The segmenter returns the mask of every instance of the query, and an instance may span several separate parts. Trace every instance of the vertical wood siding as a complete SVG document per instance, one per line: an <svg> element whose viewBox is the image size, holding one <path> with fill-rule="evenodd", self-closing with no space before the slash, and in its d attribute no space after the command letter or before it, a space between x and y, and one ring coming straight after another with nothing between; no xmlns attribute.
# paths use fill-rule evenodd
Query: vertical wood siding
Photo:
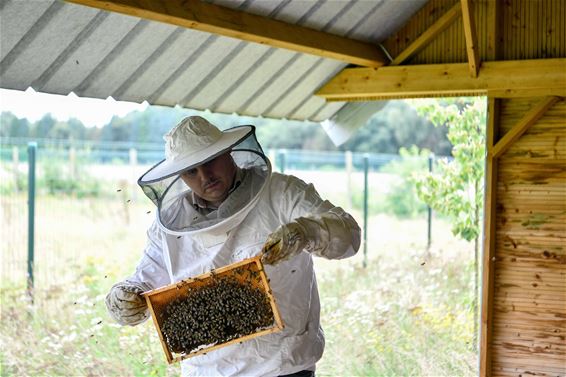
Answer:
<svg viewBox="0 0 566 377"><path fill-rule="evenodd" d="M566 57L566 0L516 0L508 1L498 0L502 2L502 16L501 55L502 60L512 60ZM461 18L459 18L424 49L407 61L405 64L426 64L466 62L467 58L465 40ZM382 44L394 58L417 38L458 1L450 0L430 0L406 26ZM487 60L488 2L493 0L477 0L472 2L477 33L479 53L482 60Z"/></svg>
<svg viewBox="0 0 566 377"><path fill-rule="evenodd" d="M496 258L491 262L493 290L489 299L492 318L485 321L489 327L488 344L482 344L483 371L494 376L566 376L566 100L554 105L501 156L494 160L496 175L493 191L495 195L487 200L496 202L495 228L488 238L494 238L492 254ZM500 0L500 20L493 19L493 0L473 0L473 8L477 34L477 43L481 60L494 60L498 55L501 60L537 59L566 57L566 0ZM434 40L403 64L428 64L468 62L461 17ZM405 49L458 1L454 0L430 0L405 27L386 41L383 45L394 58ZM493 126L498 132L498 141L542 98L523 98L498 101L498 115ZM501 30L496 34L497 44L488 51L488 32L497 29Z"/></svg>
<svg viewBox="0 0 566 377"><path fill-rule="evenodd" d="M492 333L492 376L566 376L566 134L566 101L561 101L555 105L499 158L497 186L497 212ZM500 111L500 134L504 134L541 98L502 100Z"/></svg>

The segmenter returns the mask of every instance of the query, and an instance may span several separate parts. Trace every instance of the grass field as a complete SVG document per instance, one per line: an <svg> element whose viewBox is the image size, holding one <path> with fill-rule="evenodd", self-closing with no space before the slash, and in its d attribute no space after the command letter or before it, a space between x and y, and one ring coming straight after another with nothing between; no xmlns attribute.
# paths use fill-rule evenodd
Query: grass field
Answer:
<svg viewBox="0 0 566 377"><path fill-rule="evenodd" d="M22 194L1 197L2 213L2 254L0 360L2 376L44 375L71 376L171 376L180 374L178 365L168 366L151 322L135 327L121 327L112 323L105 311L104 296L111 285L132 272L145 242L145 229L154 217L152 204L127 188L116 184L113 196L107 199L60 197L40 197L37 203L36 232L35 304L31 304L25 292L26 228L26 197ZM473 342L472 246L451 237L449 224L436 218L433 224L433 242L430 249L426 248L426 219L400 220L384 215L373 215L369 220L367 255L361 250L354 258L338 261L315 260L322 303L322 323L327 339L326 351L318 366L317 375L340 376L405 376L409 375L450 376L476 375L476 353ZM338 198L342 194L320 191ZM363 219L361 213L352 211L357 219Z"/></svg>

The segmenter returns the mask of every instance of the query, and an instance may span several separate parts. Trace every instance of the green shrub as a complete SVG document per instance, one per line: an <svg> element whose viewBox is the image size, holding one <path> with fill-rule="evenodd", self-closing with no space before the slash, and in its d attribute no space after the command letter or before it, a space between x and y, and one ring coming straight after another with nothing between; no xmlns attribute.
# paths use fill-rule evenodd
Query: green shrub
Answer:
<svg viewBox="0 0 566 377"><path fill-rule="evenodd" d="M394 160L382 167L381 172L395 174L399 176L399 180L391 186L387 194L385 195L383 207L385 213L391 214L401 218L412 218L425 213L428 207L418 198L414 184L410 179L413 173L428 170L428 151L419 152L417 147L414 146L408 149L402 148L399 150L402 159Z"/></svg>
<svg viewBox="0 0 566 377"><path fill-rule="evenodd" d="M78 177L74 178L68 169L64 169L66 161L55 159L45 159L42 163L42 173L38 181L37 186L39 190L45 189L49 195L58 195L62 194L71 195L75 195L78 197L96 197L100 196L102 191L100 182L96 179L88 175L85 171L81 171L81 173Z"/></svg>

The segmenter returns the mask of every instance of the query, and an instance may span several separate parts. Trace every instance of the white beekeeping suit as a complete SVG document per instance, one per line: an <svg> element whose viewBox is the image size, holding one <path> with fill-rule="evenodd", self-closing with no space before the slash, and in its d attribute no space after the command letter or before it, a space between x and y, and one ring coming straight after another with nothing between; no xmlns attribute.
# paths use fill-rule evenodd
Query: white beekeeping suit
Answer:
<svg viewBox="0 0 566 377"><path fill-rule="evenodd" d="M305 370L315 370L315 364L321 358L324 347L324 336L319 321L320 306L312 254L334 260L355 255L360 243L360 230L355 220L340 208L321 198L313 186L295 177L271 172L271 165L256 139L253 126L236 127L222 132L201 117L189 117L182 122L166 136L167 158L140 178L139 183L158 208L156 219L148 231L148 243L134 274L124 281L115 285L107 297L107 305L112 316L121 324L138 324L149 316L141 301L126 310L119 305L143 291L157 288L260 254L268 238L281 255L277 258L265 257L265 267L285 327L283 331L262 336L181 361L183 375L190 376L273 376L289 374ZM231 155L238 168L229 196L216 208L204 211L195 203L195 195L179 176L183 171L203 163L227 151L231 151ZM184 127L185 134L179 132L178 127Z"/></svg>

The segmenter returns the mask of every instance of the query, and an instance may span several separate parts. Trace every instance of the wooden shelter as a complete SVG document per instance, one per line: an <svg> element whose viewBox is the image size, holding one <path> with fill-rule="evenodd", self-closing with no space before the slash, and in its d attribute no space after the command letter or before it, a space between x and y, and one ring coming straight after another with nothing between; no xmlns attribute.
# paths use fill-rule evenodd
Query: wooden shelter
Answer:
<svg viewBox="0 0 566 377"><path fill-rule="evenodd" d="M386 41L385 45L395 58L387 68L346 68L318 92L329 100L340 99L356 100L457 95L488 95L488 109L482 295L480 362L480 375L547 376L565 376L566 369L566 101L566 2L549 0L481 1L465 0L454 2L432 0L425 5L402 30Z"/></svg>
<svg viewBox="0 0 566 377"><path fill-rule="evenodd" d="M71 90L80 95L175 105L252 115L321 121L339 112L348 101L366 101L413 97L479 95L488 97L488 112L480 353L480 375L504 376L566 376L566 101L566 0L408 0L307 2L226 0L216 1L69 0L74 3L102 9L102 13L80 6L44 1L43 17L33 15L40 12L13 1L2 3L3 24L11 13L24 18L3 27L0 67L1 87L24 90L30 86L44 92L68 94ZM66 32L52 25L62 13L77 26L60 46L42 50L41 36ZM215 45L225 53L208 54L197 40ZM45 54L42 60L30 60L38 51ZM103 24L114 33L103 33L98 27ZM197 54L181 55L191 48Z"/></svg>

